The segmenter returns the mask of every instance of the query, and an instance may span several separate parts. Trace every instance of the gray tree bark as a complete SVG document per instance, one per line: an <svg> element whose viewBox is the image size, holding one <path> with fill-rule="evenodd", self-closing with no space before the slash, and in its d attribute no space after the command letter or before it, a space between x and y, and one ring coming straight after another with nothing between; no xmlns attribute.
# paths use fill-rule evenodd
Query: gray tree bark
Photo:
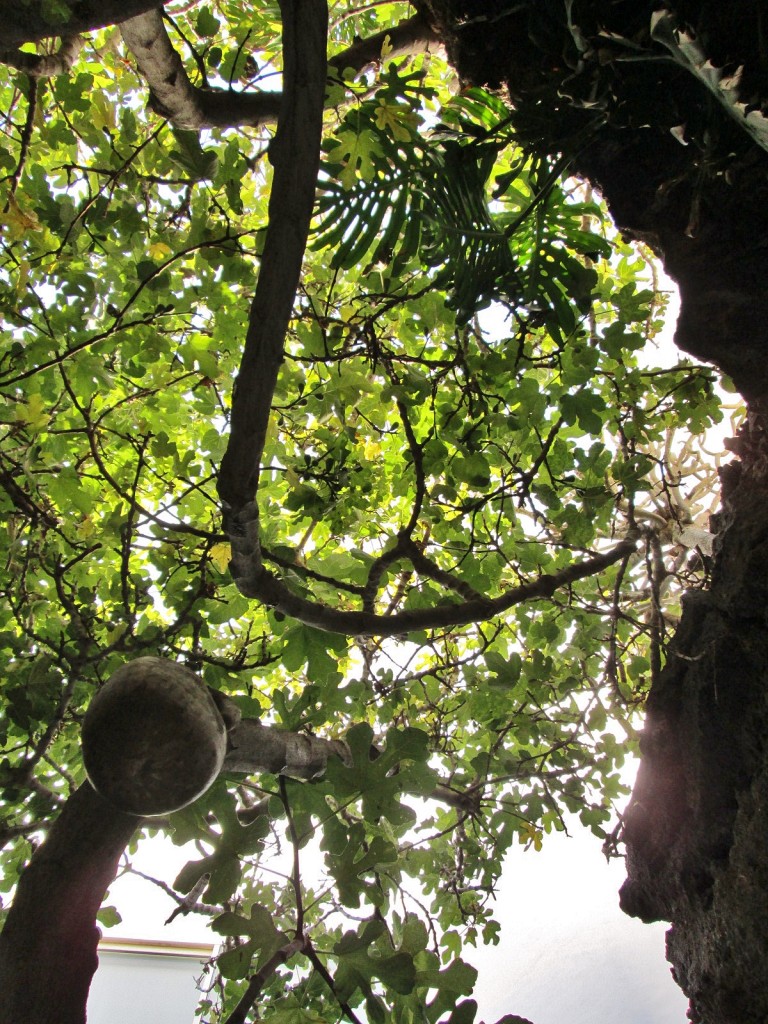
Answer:
<svg viewBox="0 0 768 1024"><path fill-rule="evenodd" d="M0 5L0 50L18 46L25 42L33 42L48 38L83 33L119 23L150 10L163 6L167 0L70 0L70 17L58 18L51 15L49 6L42 0L30 0L26 3L13 0L1 0Z"/></svg>

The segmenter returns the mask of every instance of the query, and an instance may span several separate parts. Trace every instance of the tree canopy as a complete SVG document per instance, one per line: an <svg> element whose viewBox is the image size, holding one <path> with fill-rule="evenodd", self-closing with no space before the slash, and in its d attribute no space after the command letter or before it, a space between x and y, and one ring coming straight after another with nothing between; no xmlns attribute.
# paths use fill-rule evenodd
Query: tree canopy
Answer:
<svg viewBox="0 0 768 1024"><path fill-rule="evenodd" d="M292 771L287 758L248 776L231 752L218 779L194 804L144 823L202 851L177 879L180 906L207 910L226 946L216 965L226 984L201 1009L203 1020L245 1021L253 1005L268 1020L473 1021L471 945L497 938L491 898L505 852L516 841L536 847L573 812L613 849L620 768L635 739L636 713L661 670L683 589L706 585L715 470L700 459L701 435L722 416L713 370L685 359L661 367L652 360L665 309L650 251L622 240L593 189L575 174L578 131L559 153L532 145L497 92L458 83L431 28L404 4L333 4L327 29L321 2L217 3L130 6L83 24L75 4L48 3L8 29L3 92L0 391L5 401L0 449L4 576L0 609L2 888L10 894L47 829L85 778L80 739L84 713L110 676L139 657L163 657L189 668L242 719L332 743L311 771ZM323 855L322 879L302 876L302 852L311 842ZM288 848L290 866L276 885L270 854Z"/></svg>

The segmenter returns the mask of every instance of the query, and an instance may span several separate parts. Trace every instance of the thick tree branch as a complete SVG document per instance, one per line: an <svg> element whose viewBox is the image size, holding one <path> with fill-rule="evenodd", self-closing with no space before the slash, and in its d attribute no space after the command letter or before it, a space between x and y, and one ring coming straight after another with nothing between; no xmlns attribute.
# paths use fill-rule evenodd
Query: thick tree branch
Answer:
<svg viewBox="0 0 768 1024"><path fill-rule="evenodd" d="M250 775L261 772L305 780L317 779L326 772L329 759L337 758L349 766L353 762L351 753L346 741L327 739L302 732L293 732L264 725L256 719L241 719L229 730L227 751L221 771ZM477 812L482 787L474 787L464 792L439 782L430 795L434 799L464 813ZM265 807L258 813L268 813Z"/></svg>
<svg viewBox="0 0 768 1024"><path fill-rule="evenodd" d="M531 582L512 588L495 598L480 598L456 604L445 604L388 615L379 615L369 611L344 610L308 600L293 593L284 582L263 567L258 556L258 514L252 503L232 518L232 560L230 567L240 592L308 625L324 630L354 636L366 635L391 636L427 629L446 628L488 620L525 601L549 598L558 589L571 583L597 574L636 551L635 539L625 539L608 551L579 562L575 562L557 573L543 575Z"/></svg>
<svg viewBox="0 0 768 1024"><path fill-rule="evenodd" d="M89 985L98 963L96 917L107 888L115 876L121 854L144 819L117 809L86 783L72 794L22 877L0 941L0 1024L84 1024ZM229 748L221 770L251 774L260 771L308 779L324 774L329 758L338 758L348 764L352 760L346 743L263 726L256 720L237 721L237 707L222 695L218 710L232 723L228 734ZM477 810L478 790L462 794L440 783L431 796L466 814ZM257 994L263 981L283 960L278 958L253 978L248 992ZM168 685L158 667L153 682L161 693ZM284 947L289 956L299 951L304 940L299 934L299 945ZM120 722L123 709L119 703L113 706L115 719ZM181 908L192 908L191 898L178 902ZM139 772L134 781L140 790L145 782ZM171 707L169 723L179 720Z"/></svg>
<svg viewBox="0 0 768 1024"><path fill-rule="evenodd" d="M34 54L19 50L4 50L0 52L0 63L8 65L26 73L31 78L41 78L52 77L68 73L71 69L82 48L84 41L83 36L75 34L64 36L59 49L55 54Z"/></svg>
<svg viewBox="0 0 768 1024"><path fill-rule="evenodd" d="M279 126L271 154L275 172L270 200L268 228L232 409L230 441L219 474L218 489L228 514L227 525L233 548L232 570L236 580L250 578L260 573L262 565L255 498L261 457L267 430L273 394L284 352L284 339L293 306L309 229L317 177L327 74L326 49L327 17L309 9L295 9L283 5L284 96L218 93L193 87L168 37L159 11L150 12L123 25L123 36L151 87L154 107L178 127L197 129L204 125L242 123L266 123L280 109ZM358 68L379 59L385 42L390 54L412 50L435 39L433 34L419 18L355 45L331 61L339 69Z"/></svg>
<svg viewBox="0 0 768 1024"><path fill-rule="evenodd" d="M366 67L380 62L386 44L386 59L390 60L425 52L430 46L441 42L436 32L421 15L416 15L388 29L357 41L347 49L329 59L329 67L341 73L350 68L357 74Z"/></svg>
<svg viewBox="0 0 768 1024"><path fill-rule="evenodd" d="M258 720L243 719L228 734L228 748L222 770L250 774L259 770L278 775L284 774L294 778L311 779L324 773L329 757L337 757L346 762L350 757L346 742L328 740L305 733L283 731L275 728L263 726Z"/></svg>
<svg viewBox="0 0 768 1024"><path fill-rule="evenodd" d="M154 9L121 24L122 38L135 58L139 72L149 85L151 93L150 106L155 112L171 121L177 129L198 130L203 128L239 126L257 126L276 122L281 108L281 93L241 92L203 89L192 85L179 55L173 46L166 31L161 10Z"/></svg>
<svg viewBox="0 0 768 1024"><path fill-rule="evenodd" d="M235 513L255 497L274 390L283 356L285 336L293 308L312 214L319 163L326 75L327 5L321 0L283 0L281 7L283 23L284 91L277 134L270 151L274 174L268 212L268 224L259 274L232 406L230 440L222 461L218 483L219 496Z"/></svg>
<svg viewBox="0 0 768 1024"><path fill-rule="evenodd" d="M194 130L229 127L259 127L276 122L281 109L282 95L276 92L240 92L196 87L190 80L179 55L174 48L167 34L161 10L152 10L123 23L121 29L124 40L136 60L139 71L151 88L151 108L181 129ZM386 31L361 40L328 61L328 70L341 73L350 68L357 72L381 60L382 48L386 41L388 59L422 52L436 42L436 35L423 19L416 16Z"/></svg>
<svg viewBox="0 0 768 1024"><path fill-rule="evenodd" d="M392 615L377 615L370 607L358 612L336 609L307 600L292 593L282 581L264 568L260 548L258 507L255 498L274 391L284 351L284 340L296 293L310 223L318 165L325 83L325 20L321 26L319 11L296 10L287 1L282 7L284 30L284 68L285 90L272 157L275 170L264 251L233 403L230 440L219 473L218 490L224 504L232 549L231 571L240 592L316 628L351 635L396 635L424 629L456 626L489 619L526 600L549 597L559 587L597 573L634 550L634 541L625 541L613 550L511 590L494 599L481 597ZM170 78L178 77L180 64L169 64Z"/></svg>
<svg viewBox="0 0 768 1024"><path fill-rule="evenodd" d="M163 5L167 0L70 0L70 17L66 20L54 20L50 13L50 5L44 0L32 0L26 3L20 3L15 0L1 0L0 5L0 49L8 50L25 42L33 42L52 37L88 32L121 22Z"/></svg>

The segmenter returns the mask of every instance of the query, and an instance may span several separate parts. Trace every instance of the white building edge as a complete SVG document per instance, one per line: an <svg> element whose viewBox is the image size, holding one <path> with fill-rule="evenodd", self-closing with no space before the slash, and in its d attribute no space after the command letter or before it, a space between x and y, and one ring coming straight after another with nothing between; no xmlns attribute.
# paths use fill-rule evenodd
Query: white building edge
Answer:
<svg viewBox="0 0 768 1024"><path fill-rule="evenodd" d="M141 939L129 939L106 937L99 942L99 967L92 984L88 1003L87 1020L91 1024L192 1024L201 994L197 983L214 951L213 944Z"/></svg>

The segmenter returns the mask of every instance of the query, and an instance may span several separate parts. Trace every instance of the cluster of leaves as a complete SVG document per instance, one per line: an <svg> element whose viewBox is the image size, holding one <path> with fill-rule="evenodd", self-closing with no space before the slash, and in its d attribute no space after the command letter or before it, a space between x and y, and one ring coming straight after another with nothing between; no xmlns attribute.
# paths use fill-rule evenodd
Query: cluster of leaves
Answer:
<svg viewBox="0 0 768 1024"><path fill-rule="evenodd" d="M259 493L265 561L296 593L313 602L386 614L494 597L567 566L632 530L648 544L604 573L486 621L383 640L324 632L246 601L227 576L228 544L220 526L215 480L266 217L265 136L225 131L198 141L143 110L144 91L113 29L89 43L72 73L38 85L10 72L2 84L4 237L0 251L0 394L0 497L4 575L0 599L2 886L9 891L46 823L83 776L78 726L94 690L124 661L149 652L183 660L250 714L290 729L347 738L354 760L310 784L228 778L168 824L178 841L197 840L206 853L177 880L182 892L208 877L205 900L222 911L213 928L228 941L218 966L229 983L220 1013L230 1012L247 982L298 937L289 977L274 970L262 985L262 1011L273 1020L320 1020L327 1001L377 1020L471 1022L473 970L459 958L463 943L496 938L490 898L506 850L515 840L535 845L571 811L603 836L633 720L663 643L657 552L664 574L695 582L701 563L681 542L681 529L699 521L706 494L684 501L686 464L670 477L669 436L684 422L701 431L718 415L709 373L685 363L662 372L639 364L638 354L660 328L659 297L642 283L646 260L608 236L601 208L557 167L517 150L498 100L477 92L451 97L440 59L423 58L412 72L387 64L353 84L361 98L329 113L317 231L307 260L275 398ZM176 26L195 52L191 65L221 87L242 79L250 56L256 82L278 64L275 4L249 12L225 2L178 15ZM293 856L282 888L261 871L268 854L287 843ZM375 13L339 20L336 45L375 25ZM300 853L311 844L324 864L320 881L301 876ZM677 589L666 589L667 615L674 615ZM427 116L440 128L419 134Z"/></svg>
<svg viewBox="0 0 768 1024"><path fill-rule="evenodd" d="M595 277L583 260L609 256L610 247L604 237L583 228L584 219L598 210L573 201L558 184L567 164L520 151L516 146L508 109L498 97L477 89L465 91L442 109L442 118L425 137L418 134L425 102L434 98L434 89L425 88L417 71L401 75L393 63L373 97L359 103L346 114L327 150L316 249L332 248L332 266L349 270L362 262L388 265L388 275L395 280L414 265L430 276L434 288L448 291L448 305L456 310L458 323L466 323L479 307L494 301L550 312L546 327L564 336L575 326L569 299L583 312L589 308Z"/></svg>

